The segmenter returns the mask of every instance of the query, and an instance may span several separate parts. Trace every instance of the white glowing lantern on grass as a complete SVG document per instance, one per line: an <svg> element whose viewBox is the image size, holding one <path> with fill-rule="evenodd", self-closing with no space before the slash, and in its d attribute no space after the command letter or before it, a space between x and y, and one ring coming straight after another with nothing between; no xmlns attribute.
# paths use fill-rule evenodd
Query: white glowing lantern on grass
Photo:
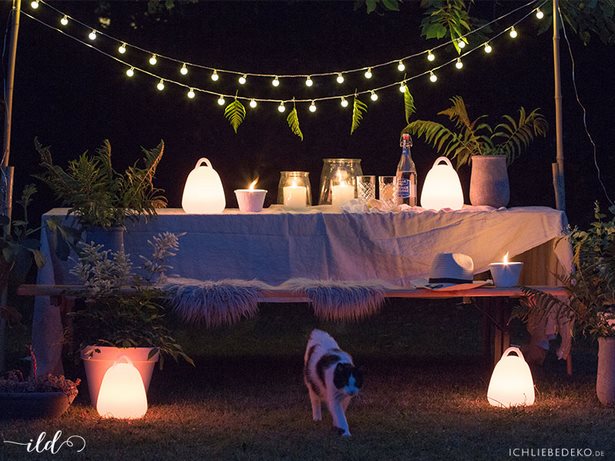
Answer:
<svg viewBox="0 0 615 461"><path fill-rule="evenodd" d="M534 385L530 369L523 356L522 352L516 347L510 347L503 353L502 357L495 367L489 384L487 396L489 402L492 406L496 406L508 408L512 406L529 406L534 404L535 398ZM514 352L518 355L509 355Z"/></svg>
<svg viewBox="0 0 615 461"><path fill-rule="evenodd" d="M148 408L145 387L143 381L139 372L128 358L123 356L110 367L106 372L102 381L97 401L97 411L99 415L105 418L132 419L138 419L143 417L146 413Z"/></svg>
<svg viewBox="0 0 615 461"><path fill-rule="evenodd" d="M420 203L423 208L438 210L445 208L449 208L457 211L463 207L464 201L460 180L449 159L445 157L439 157L434 163L432 168L427 174L422 191ZM439 164L443 161L446 164Z"/></svg>
<svg viewBox="0 0 615 461"><path fill-rule="evenodd" d="M213 168L210 161L206 158L200 158L197 162L195 167L190 173L186 181L182 199L182 208L186 213L197 214L210 214L221 213L224 209L226 204L224 192L220 178L218 174ZM201 165L204 161L205 166Z"/></svg>

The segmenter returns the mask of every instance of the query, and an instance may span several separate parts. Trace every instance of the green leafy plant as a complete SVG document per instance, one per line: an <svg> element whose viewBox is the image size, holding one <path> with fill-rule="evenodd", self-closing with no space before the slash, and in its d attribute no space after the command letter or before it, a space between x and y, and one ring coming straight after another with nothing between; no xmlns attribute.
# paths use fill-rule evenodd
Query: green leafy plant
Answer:
<svg viewBox="0 0 615 461"><path fill-rule="evenodd" d="M408 86L406 84L406 88L403 94L404 102L404 109L406 124L410 123L411 116L415 113L416 109L415 105L414 98Z"/></svg>
<svg viewBox="0 0 615 461"><path fill-rule="evenodd" d="M224 115L231 125L235 133L237 134L238 128L243 122L246 116L246 110L244 105L236 98L232 102L227 105L224 111Z"/></svg>
<svg viewBox="0 0 615 461"><path fill-rule="evenodd" d="M468 44L468 39L464 36L472 30L471 20L468 10L468 5L472 2L467 2L463 0L422 0L421 5L425 10L425 16L421 23L421 34L427 39L441 39L448 36L459 54L461 50L459 43L460 40Z"/></svg>
<svg viewBox="0 0 615 461"><path fill-rule="evenodd" d="M292 133L299 137L302 142L304 138L303 134L300 128L299 120L297 111L295 106L293 102L293 108L290 112L287 118L287 122L290 129L291 129Z"/></svg>
<svg viewBox="0 0 615 461"><path fill-rule="evenodd" d="M502 155L506 156L508 164L512 163L537 136L546 136L548 124L538 109L534 109L528 114L524 108L520 106L518 120L509 115L502 116L503 121L494 127L488 124L485 120L487 116L483 115L473 120L469 116L464 100L460 95L451 98L452 106L438 113L447 117L453 123L450 129L437 121L416 120L408 124L404 131L422 138L442 155L456 159L457 167L470 163L472 155Z"/></svg>
<svg viewBox="0 0 615 461"><path fill-rule="evenodd" d="M353 103L352 120L351 128L350 132L351 136L356 130L359 126L364 114L367 110L368 106L363 102L355 95Z"/></svg>
<svg viewBox="0 0 615 461"><path fill-rule="evenodd" d="M153 149L142 148L143 158L127 168L122 174L113 169L111 158L111 145L106 139L93 155L86 151L78 158L69 162L66 169L54 164L49 146L42 146L35 138L35 146L40 155L43 173L34 176L49 186L63 205L70 207L68 213L76 216L80 224L85 228L101 227L106 228L123 225L126 220L137 220L142 216L155 216L157 208L165 207L167 202L162 189L156 188L153 183L155 173L164 151L163 141Z"/></svg>

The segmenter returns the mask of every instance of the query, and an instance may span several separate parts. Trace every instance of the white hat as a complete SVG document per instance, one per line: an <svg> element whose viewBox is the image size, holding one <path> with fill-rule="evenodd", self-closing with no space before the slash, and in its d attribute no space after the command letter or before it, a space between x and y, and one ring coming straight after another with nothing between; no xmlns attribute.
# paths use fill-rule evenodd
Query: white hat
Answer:
<svg viewBox="0 0 615 461"><path fill-rule="evenodd" d="M466 290L479 287L488 283L488 281L473 281L473 277L474 265L471 257L461 253L438 253L434 258L431 267L428 283L423 284L422 286L429 289L441 291L452 290Z"/></svg>

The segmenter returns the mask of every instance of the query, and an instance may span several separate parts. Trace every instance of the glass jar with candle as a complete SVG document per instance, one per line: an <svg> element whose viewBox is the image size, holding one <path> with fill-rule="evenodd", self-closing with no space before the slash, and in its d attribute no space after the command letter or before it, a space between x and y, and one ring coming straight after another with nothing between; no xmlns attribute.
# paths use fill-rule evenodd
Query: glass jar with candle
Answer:
<svg viewBox="0 0 615 461"><path fill-rule="evenodd" d="M356 197L356 176L360 176L363 174L360 163L362 159L342 158L325 158L323 161L323 167L320 180L320 186L319 205L327 204L340 205L346 201ZM337 198L334 200L334 194Z"/></svg>
<svg viewBox="0 0 615 461"><path fill-rule="evenodd" d="M304 209L311 205L311 189L309 177L309 172L301 171L281 171L278 189L277 202L290 209Z"/></svg>

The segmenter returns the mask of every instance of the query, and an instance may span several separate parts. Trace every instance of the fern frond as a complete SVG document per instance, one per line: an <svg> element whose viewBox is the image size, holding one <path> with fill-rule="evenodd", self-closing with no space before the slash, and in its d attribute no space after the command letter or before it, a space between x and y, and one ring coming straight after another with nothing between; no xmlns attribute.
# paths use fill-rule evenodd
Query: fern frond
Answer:
<svg viewBox="0 0 615 461"><path fill-rule="evenodd" d="M229 104L228 104L224 111L224 116L229 121L236 134L239 127L244 120L246 115L246 110L242 103L237 99L236 99Z"/></svg>
<svg viewBox="0 0 615 461"><path fill-rule="evenodd" d="M358 99L359 98L355 95L353 104L352 121L350 132L351 136L358 127L363 117L363 115L367 110L368 105Z"/></svg>
<svg viewBox="0 0 615 461"><path fill-rule="evenodd" d="M410 117L415 113L416 109L413 95L412 95L408 86L406 84L406 89L403 94L404 99L405 119L407 124L410 123Z"/></svg>
<svg viewBox="0 0 615 461"><path fill-rule="evenodd" d="M292 133L299 137L302 142L304 138L302 131L301 131L297 112L296 107L293 106L293 108L290 112L287 118L287 122L290 129L291 129Z"/></svg>
<svg viewBox="0 0 615 461"><path fill-rule="evenodd" d="M527 115L524 107L519 108L519 116L518 121L508 115L503 116L504 121L499 124L495 127L492 139L496 140L501 139L503 141L495 146L496 153L507 156L507 160L508 164L512 163L531 142L538 136L546 136L548 124L545 118L535 109Z"/></svg>

